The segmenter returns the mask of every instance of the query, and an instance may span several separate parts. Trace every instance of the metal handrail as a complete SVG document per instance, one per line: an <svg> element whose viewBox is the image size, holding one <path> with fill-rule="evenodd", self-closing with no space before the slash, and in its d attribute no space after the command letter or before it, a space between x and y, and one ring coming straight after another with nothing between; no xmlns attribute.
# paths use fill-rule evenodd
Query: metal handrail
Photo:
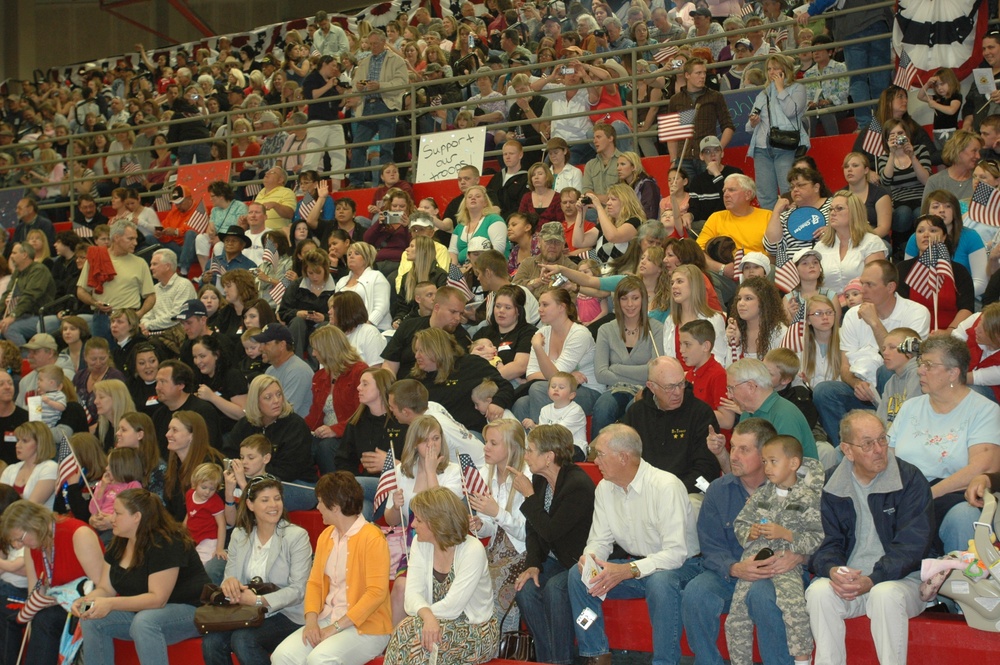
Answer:
<svg viewBox="0 0 1000 665"><path fill-rule="evenodd" d="M278 112L279 118L287 109L300 107L307 104L305 99L263 106L252 109L232 109L202 116L202 120L208 122L221 118L230 129L223 136L172 142L160 147L172 150L179 147L224 141L229 155L234 141L248 135L259 137L281 132L289 133L309 125L284 126L270 130L256 130L245 133L234 133L231 129L233 116L250 115L267 111ZM111 130L70 134L66 159L32 161L31 166L66 162L68 176L58 183L37 185L56 187L68 186L68 201L40 206L45 209L69 206L75 207L76 184L106 180L110 177L133 177L175 170L178 165L145 169L122 174L76 177L72 175L71 162L92 159L95 155L73 156L73 142L78 139L86 139L102 134L110 138L115 132ZM633 72L627 76L560 87L566 90L588 90L596 85L624 84L630 87L631 99L618 106L600 109L604 112L640 113L651 107L661 107L666 101L641 103L636 98L639 82L652 80L677 73L669 70L660 69L653 72ZM416 131L417 117L427 111L411 102L410 108L376 115L366 115L364 119L397 118L408 113L413 130L410 136L351 143L351 149L364 148L409 140L411 144L411 154L416 156L419 137ZM682 47L705 42L705 37L694 37L614 51L614 55L631 55L634 61L668 46ZM281 160L289 156L328 152L332 147L322 147L241 158L242 163L251 163L275 159ZM892 69L892 63L849 73L810 77L808 84L816 83L835 78ZM875 100L834 106L807 112L807 117L853 109L874 104ZM827 19L880 7L891 7L894 3L889 0L865 6L825 13L822 17ZM576 61L589 62L605 57L609 53L605 52L557 60L541 65L554 68ZM539 63L497 69L494 76L501 78L540 69ZM383 92L404 91L414 101L419 90L427 87L427 82L419 81L400 86L383 88ZM486 125L487 129L504 129L546 121L541 118L518 121L507 121ZM885 39L887 34L838 41L828 46L834 48ZM708 64L709 69L728 67L735 64L765 61L768 56L761 56ZM713 39L726 38L762 29L755 26L727 31L713 35ZM502 100L509 101L522 97L538 96L536 92L510 93L500 90ZM478 78L474 71L447 79L463 85ZM656 130L641 132L634 127L627 136L634 139L656 137ZM468 100L436 106L437 111L469 107ZM373 167L368 165L358 168L347 168L337 172L343 177L355 172L370 172ZM793 27L794 19L765 24L766 29ZM145 125L161 128L177 124L175 120L156 120ZM53 141L48 137L44 140L18 144L18 147L28 148ZM594 115L590 111L560 115L565 119ZM323 123L329 125L342 125L356 121L353 117ZM359 94L351 92L331 99L345 102ZM792 55L812 50L796 48L782 53ZM416 161L398 162L401 167L416 167ZM135 154L133 149L106 154L112 155ZM261 183L261 180L240 181L241 186ZM498 149L484 153L488 158L501 154ZM159 196L159 191L139 193L145 197ZM741 91L759 90L763 88L745 88ZM20 189L25 186L19 185L5 190ZM725 91L724 95L738 91Z"/></svg>

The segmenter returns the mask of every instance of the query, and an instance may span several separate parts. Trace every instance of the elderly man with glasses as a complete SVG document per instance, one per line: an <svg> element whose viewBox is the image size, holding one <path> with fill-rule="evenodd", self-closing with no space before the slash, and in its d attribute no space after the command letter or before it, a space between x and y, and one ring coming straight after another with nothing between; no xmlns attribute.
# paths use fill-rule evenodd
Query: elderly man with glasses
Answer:
<svg viewBox="0 0 1000 665"><path fill-rule="evenodd" d="M907 663L908 620L922 612L925 604L920 597L920 561L929 555L935 532L931 488L919 469L890 452L884 425L872 411L852 410L840 421L840 443L845 459L831 474L823 490L821 509L825 538L812 558L812 570L816 577L805 593L815 644L817 665L846 664L845 620L866 614L871 619L871 631L880 665Z"/></svg>
<svg viewBox="0 0 1000 665"><path fill-rule="evenodd" d="M648 375L644 397L631 405L622 419L622 423L630 426L638 432L643 442L642 458L656 468L673 473L683 482L688 492L699 496L698 479L703 478L707 484L720 476L720 465L704 443L711 427L717 430L719 425L711 407L694 396L692 389L685 379L685 370L677 359L664 355L652 359L648 364Z"/></svg>

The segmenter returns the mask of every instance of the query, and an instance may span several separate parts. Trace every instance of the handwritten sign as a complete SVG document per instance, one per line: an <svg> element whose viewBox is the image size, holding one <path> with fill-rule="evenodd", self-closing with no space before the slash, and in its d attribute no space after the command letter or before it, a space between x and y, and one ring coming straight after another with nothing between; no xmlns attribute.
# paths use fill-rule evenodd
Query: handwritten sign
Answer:
<svg viewBox="0 0 1000 665"><path fill-rule="evenodd" d="M420 141L417 166L416 183L455 179L460 168L470 165L482 170L485 145L486 127L473 128L422 135Z"/></svg>
<svg viewBox="0 0 1000 665"><path fill-rule="evenodd" d="M230 160L224 160L216 161L182 166L178 168L178 172L176 185L183 185L191 188L194 195L195 204L203 201L207 209L211 209L211 202L207 186L212 182L217 181L230 182Z"/></svg>

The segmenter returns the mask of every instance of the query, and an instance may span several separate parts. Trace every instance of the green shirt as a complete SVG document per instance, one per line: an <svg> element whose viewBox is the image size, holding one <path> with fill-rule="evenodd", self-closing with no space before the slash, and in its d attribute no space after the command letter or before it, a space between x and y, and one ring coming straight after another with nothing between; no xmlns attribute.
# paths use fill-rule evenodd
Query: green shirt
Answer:
<svg viewBox="0 0 1000 665"><path fill-rule="evenodd" d="M776 392L772 392L764 401L758 410L751 412L744 411L740 417L740 421L755 417L763 418L772 424L779 434L795 437L802 445L804 456L818 460L818 454L815 439L803 414L789 401L779 396Z"/></svg>

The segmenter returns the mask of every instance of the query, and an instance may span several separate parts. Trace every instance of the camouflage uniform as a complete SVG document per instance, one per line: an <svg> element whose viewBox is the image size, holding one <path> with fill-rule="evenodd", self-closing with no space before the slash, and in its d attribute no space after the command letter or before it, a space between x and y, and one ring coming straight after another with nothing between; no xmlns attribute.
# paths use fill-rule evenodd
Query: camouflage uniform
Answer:
<svg viewBox="0 0 1000 665"><path fill-rule="evenodd" d="M753 493L734 523L735 536L745 545L743 560L751 559L763 548L768 547L775 551L786 549L807 557L817 549L824 537L820 511L820 499L825 477L822 465L815 459L803 458L796 484L790 488L787 497L782 498L777 495L776 486L769 482ZM777 606L782 610L790 655L812 654L813 642L805 603L801 565L771 579L775 588ZM727 644L732 665L750 665L752 661L753 624L749 617L746 600L752 582L740 579L736 585L725 627ZM750 527L765 518L770 522L777 523L793 533L793 542L761 538L749 540Z"/></svg>

